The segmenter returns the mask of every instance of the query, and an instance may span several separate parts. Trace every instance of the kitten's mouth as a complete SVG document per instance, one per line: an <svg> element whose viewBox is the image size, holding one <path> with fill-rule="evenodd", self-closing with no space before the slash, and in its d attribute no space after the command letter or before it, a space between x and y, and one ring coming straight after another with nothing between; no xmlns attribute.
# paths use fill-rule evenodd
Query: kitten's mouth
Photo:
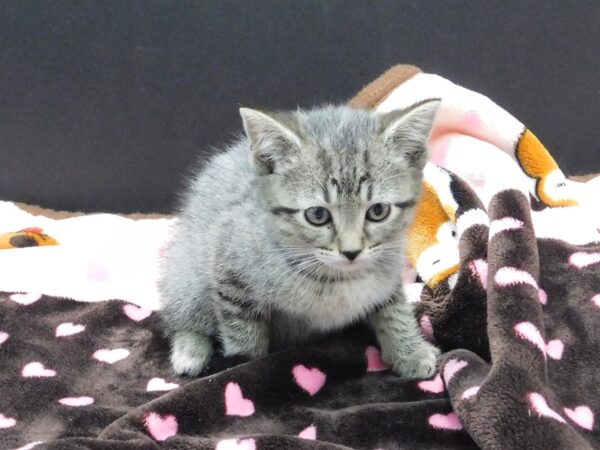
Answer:
<svg viewBox="0 0 600 450"><path fill-rule="evenodd" d="M355 272L359 270L364 269L367 265L366 260L362 259L350 261L345 258L341 259L327 262L326 264L330 267L343 272Z"/></svg>

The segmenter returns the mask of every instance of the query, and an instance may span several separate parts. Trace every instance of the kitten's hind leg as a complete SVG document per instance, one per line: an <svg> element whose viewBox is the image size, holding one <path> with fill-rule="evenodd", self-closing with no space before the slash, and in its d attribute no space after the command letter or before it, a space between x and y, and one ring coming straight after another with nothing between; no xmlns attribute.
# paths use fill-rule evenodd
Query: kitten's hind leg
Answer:
<svg viewBox="0 0 600 450"><path fill-rule="evenodd" d="M202 372L211 356L213 351L213 344L211 338L195 332L185 331L181 331L175 333L172 339L171 346L171 361L174 371L179 375L183 375L196 376Z"/></svg>

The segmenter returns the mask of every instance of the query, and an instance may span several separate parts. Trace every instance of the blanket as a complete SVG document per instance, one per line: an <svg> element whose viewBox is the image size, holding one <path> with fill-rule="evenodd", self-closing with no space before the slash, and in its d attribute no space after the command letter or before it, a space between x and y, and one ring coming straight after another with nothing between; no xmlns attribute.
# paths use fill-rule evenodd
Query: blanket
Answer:
<svg viewBox="0 0 600 450"><path fill-rule="evenodd" d="M430 140L431 163L426 166L423 193L411 231L407 258L415 272L405 286L424 335L443 350L437 374L429 380L403 380L392 374L382 361L372 332L359 324L315 344L287 349L252 362L236 358L216 358L208 372L198 379L174 378L168 364L168 348L157 319L156 264L174 218L129 218L103 214L60 218L37 215L9 202L0 202L0 233L43 234L57 245L42 245L35 238L0 251L0 449L310 449L507 449L600 448L599 414L600 274L600 176L579 183L566 178L548 151L528 128L486 97L409 66L397 66L365 88L349 104L386 111L436 96L443 100Z"/></svg>

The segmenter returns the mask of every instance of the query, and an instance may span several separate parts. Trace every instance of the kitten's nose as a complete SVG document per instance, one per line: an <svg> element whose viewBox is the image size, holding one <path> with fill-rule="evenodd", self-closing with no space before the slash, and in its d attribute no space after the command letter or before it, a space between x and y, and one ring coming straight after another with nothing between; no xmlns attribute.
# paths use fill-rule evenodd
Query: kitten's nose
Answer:
<svg viewBox="0 0 600 450"><path fill-rule="evenodd" d="M354 250L350 251L346 251L340 252L345 256L351 261L353 261L361 252L361 250Z"/></svg>

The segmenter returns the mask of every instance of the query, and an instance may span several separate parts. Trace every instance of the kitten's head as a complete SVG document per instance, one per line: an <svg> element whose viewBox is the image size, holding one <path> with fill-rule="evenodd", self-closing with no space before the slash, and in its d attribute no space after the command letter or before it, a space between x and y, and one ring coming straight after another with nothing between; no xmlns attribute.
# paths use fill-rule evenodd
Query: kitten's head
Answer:
<svg viewBox="0 0 600 450"><path fill-rule="evenodd" d="M440 101L428 100L406 110L381 113L335 106L284 113L266 113L244 108L240 111L251 148L251 159L257 173L264 199L282 249L289 252L290 258L301 260L306 267L342 274L396 262L403 249L402 242L420 192L423 168L428 158L426 144Z"/></svg>

